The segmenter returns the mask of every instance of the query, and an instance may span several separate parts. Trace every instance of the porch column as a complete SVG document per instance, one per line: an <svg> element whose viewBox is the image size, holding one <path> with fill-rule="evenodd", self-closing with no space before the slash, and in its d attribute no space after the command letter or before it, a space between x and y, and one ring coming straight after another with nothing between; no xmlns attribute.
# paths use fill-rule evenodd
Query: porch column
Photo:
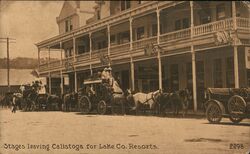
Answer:
<svg viewBox="0 0 250 154"><path fill-rule="evenodd" d="M131 16L129 20L130 26L130 63L131 69L130 67L131 71L131 90L134 91L135 89L135 84L134 79L135 81L134 74L134 64L132 55L133 45L133 30L132 25L133 19Z"/></svg>
<svg viewBox="0 0 250 154"><path fill-rule="evenodd" d="M62 66L63 64L63 55L62 42L60 42L60 47L61 55L60 59L61 57L60 62Z"/></svg>
<svg viewBox="0 0 250 154"><path fill-rule="evenodd" d="M49 72L49 94L50 96L52 92L51 83L51 72Z"/></svg>
<svg viewBox="0 0 250 154"><path fill-rule="evenodd" d="M38 68L40 71L40 48L38 46Z"/></svg>
<svg viewBox="0 0 250 154"><path fill-rule="evenodd" d="M92 58L92 34L90 31L89 36L89 44L90 52L89 50L90 64L90 71L91 77L93 75L92 66L92 60L91 62Z"/></svg>
<svg viewBox="0 0 250 154"><path fill-rule="evenodd" d="M234 53L234 68L235 84L235 88L239 88L239 73L238 58L238 52L237 41L236 43L237 39L234 39L233 45ZM233 24L233 28L235 33L237 33L237 27L236 12L236 2L234 1L232 1L232 10Z"/></svg>
<svg viewBox="0 0 250 154"><path fill-rule="evenodd" d="M62 68L60 72L61 84L60 83L61 91L61 97L63 95L64 91L64 87L63 74L63 55L62 42L60 42L60 46L61 56L61 61L60 61Z"/></svg>
<svg viewBox="0 0 250 154"><path fill-rule="evenodd" d="M48 46L48 55L49 53L48 57L49 55L48 60L48 66L50 69L50 46Z"/></svg>
<svg viewBox="0 0 250 154"><path fill-rule="evenodd" d="M108 41L108 57L110 57L110 49L111 45L110 44L110 25L107 25ZM108 64L110 67L110 60Z"/></svg>
<svg viewBox="0 0 250 154"><path fill-rule="evenodd" d="M74 91L77 92L77 73L75 69L74 74Z"/></svg>
<svg viewBox="0 0 250 154"><path fill-rule="evenodd" d="M197 92L196 77L196 62L195 58L196 60L195 55L194 46L192 43L191 47L192 61L192 74L193 90L193 98L194 108L194 112L198 111L197 110ZM193 35L194 21L193 6L193 1L190 1L191 13L191 40L193 44Z"/></svg>
<svg viewBox="0 0 250 154"><path fill-rule="evenodd" d="M76 59L76 45L75 42L76 44L75 38L74 36L73 39L73 60L75 63Z"/></svg>
<svg viewBox="0 0 250 154"><path fill-rule="evenodd" d="M195 113L197 110L197 91L196 76L196 62L195 58L196 60L195 56L194 47L192 44L191 48L192 60L192 75L193 89L193 94L194 108Z"/></svg>
<svg viewBox="0 0 250 154"><path fill-rule="evenodd" d="M157 52L158 56L158 72L159 74L158 73L159 79L159 90L162 90L162 67L161 58L159 45L160 43L160 11L157 5L157 11L156 9L157 17L157 38L158 50L158 54Z"/></svg>

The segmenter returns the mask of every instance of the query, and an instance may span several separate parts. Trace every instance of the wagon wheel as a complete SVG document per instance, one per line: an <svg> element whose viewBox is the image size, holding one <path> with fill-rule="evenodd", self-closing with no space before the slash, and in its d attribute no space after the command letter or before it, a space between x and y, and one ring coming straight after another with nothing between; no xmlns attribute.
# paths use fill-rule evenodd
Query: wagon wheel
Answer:
<svg viewBox="0 0 250 154"><path fill-rule="evenodd" d="M207 120L211 123L219 123L221 121L222 117L222 111L219 105L215 103L210 103L207 108L206 110L206 114Z"/></svg>
<svg viewBox="0 0 250 154"><path fill-rule="evenodd" d="M246 104L245 100L240 96L236 95L234 96L233 96L229 99L228 104L228 111L230 115L229 119L233 122L236 123L238 123L244 119L240 116L243 115L245 112L246 108Z"/></svg>
<svg viewBox="0 0 250 154"><path fill-rule="evenodd" d="M102 100L98 103L97 107L97 111L100 115L104 115L106 113L107 109L107 105L105 101L103 100Z"/></svg>
<svg viewBox="0 0 250 154"><path fill-rule="evenodd" d="M80 112L85 113L83 114L88 114L90 112L91 108L91 103L88 98L89 97L84 96L80 98L79 103L79 108Z"/></svg>

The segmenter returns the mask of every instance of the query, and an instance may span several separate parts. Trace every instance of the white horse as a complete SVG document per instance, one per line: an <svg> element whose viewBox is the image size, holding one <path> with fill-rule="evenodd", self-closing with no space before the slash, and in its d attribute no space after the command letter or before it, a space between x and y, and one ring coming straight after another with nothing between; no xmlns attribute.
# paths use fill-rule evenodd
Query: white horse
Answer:
<svg viewBox="0 0 250 154"><path fill-rule="evenodd" d="M138 112L138 108L139 110L140 105L149 105L149 109L151 110L155 109L156 106L158 102L157 97L160 93L160 91L158 90L153 92L147 93L145 93L139 92L133 95L131 93L130 89L129 91L128 89L128 94L129 94L127 98L129 101L129 97L131 97L132 96L133 100L135 106L131 109L134 110L136 110L136 115Z"/></svg>

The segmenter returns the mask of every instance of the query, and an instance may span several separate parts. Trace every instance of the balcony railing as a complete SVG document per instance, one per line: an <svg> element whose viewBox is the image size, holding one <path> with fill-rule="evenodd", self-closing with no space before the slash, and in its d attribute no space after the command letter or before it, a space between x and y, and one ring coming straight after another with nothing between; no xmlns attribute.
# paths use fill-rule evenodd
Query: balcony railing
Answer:
<svg viewBox="0 0 250 154"><path fill-rule="evenodd" d="M210 23L197 26L195 26L193 32L195 37L213 33L222 30L232 29L233 27L233 21L232 17L227 19L218 21ZM189 39L191 36L191 28L186 28L188 29L184 29L172 32L167 33L160 35L160 43L165 43L182 39ZM130 42L128 42L128 43L116 45L111 45L110 50L110 57L113 58L119 58L119 56L127 54L130 48ZM147 38L135 41L133 41L133 50L144 48L149 44L153 43L154 44L158 43L157 42L157 36ZM54 69L60 67L61 64L60 61L52 61L54 62L40 64L40 70L43 71L50 69ZM236 22L237 20L237 27L241 29L250 29L250 19L237 17ZM99 60L102 54L103 55L108 55L108 50L109 49L105 48L104 49L100 49L98 50L92 51L91 56L91 60ZM90 53L88 52L89 53L79 54L81 55L76 55L76 62L90 61ZM74 62L74 58L72 57L68 57L70 58L63 59L63 66L64 68L65 62L73 63Z"/></svg>
<svg viewBox="0 0 250 154"><path fill-rule="evenodd" d="M250 19L248 18L243 18L237 17L236 21L237 19L237 26L241 28L245 28L249 29L250 27Z"/></svg>
<svg viewBox="0 0 250 154"><path fill-rule="evenodd" d="M197 36L207 34L221 30L224 30L233 28L233 20L234 19L231 18L223 20L210 23L198 26L195 26L194 29L194 35Z"/></svg>
<svg viewBox="0 0 250 154"><path fill-rule="evenodd" d="M155 37L146 38L139 40L133 42L133 49L143 48L147 45L150 44L154 43L153 44L157 43L157 36L153 36Z"/></svg>
<svg viewBox="0 0 250 154"><path fill-rule="evenodd" d="M166 42L179 39L184 39L190 37L191 32L190 28L186 29L180 30L172 32L171 32L164 34L163 33L160 37L160 42Z"/></svg>
<svg viewBox="0 0 250 154"><path fill-rule="evenodd" d="M110 57L117 57L123 53L127 53L126 54L129 52L130 48L130 43L124 43L126 44L122 44L111 46L110 51Z"/></svg>
<svg viewBox="0 0 250 154"><path fill-rule="evenodd" d="M90 57L90 53L88 52L85 53L76 55L76 61L79 62L85 61L89 61Z"/></svg>
<svg viewBox="0 0 250 154"><path fill-rule="evenodd" d="M61 65L61 64L60 60L53 60L55 61L51 61L49 64L49 67L54 68L60 67Z"/></svg>
<svg viewBox="0 0 250 154"><path fill-rule="evenodd" d="M92 51L91 56L91 60L99 60L101 55L107 55L108 53L108 49L106 48L102 48L104 49L100 49Z"/></svg>

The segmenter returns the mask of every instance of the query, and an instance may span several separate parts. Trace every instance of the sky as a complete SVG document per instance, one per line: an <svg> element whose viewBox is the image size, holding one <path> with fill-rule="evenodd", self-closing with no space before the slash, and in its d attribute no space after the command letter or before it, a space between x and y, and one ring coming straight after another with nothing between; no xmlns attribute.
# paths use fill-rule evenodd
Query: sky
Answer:
<svg viewBox="0 0 250 154"><path fill-rule="evenodd" d="M56 17L59 16L61 9L62 9L63 1L0 1L0 38L6 38L7 37L16 39L11 41L10 46L10 58L20 57L24 57L37 58L37 52L38 50L35 44L44 40L50 38L59 34L58 26L56 22ZM0 58L6 57L7 46L3 39L0 39Z"/></svg>

